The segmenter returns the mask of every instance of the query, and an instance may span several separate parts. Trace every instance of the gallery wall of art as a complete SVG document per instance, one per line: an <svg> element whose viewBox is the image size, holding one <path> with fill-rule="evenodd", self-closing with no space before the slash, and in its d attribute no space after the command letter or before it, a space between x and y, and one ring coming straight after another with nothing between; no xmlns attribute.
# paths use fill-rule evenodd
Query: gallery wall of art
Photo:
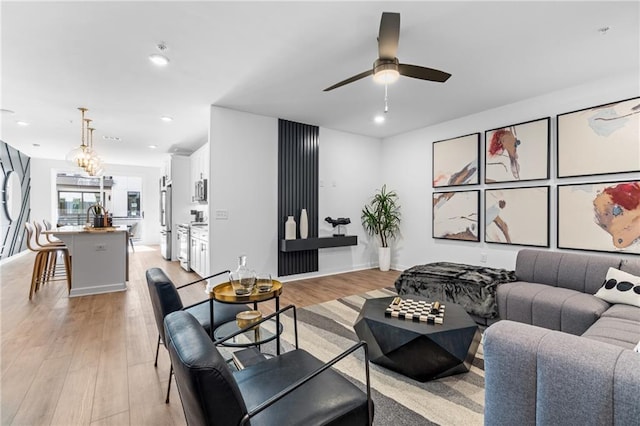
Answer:
<svg viewBox="0 0 640 426"><path fill-rule="evenodd" d="M640 254L640 184L640 84L636 75L624 75L570 88L383 140L385 182L399 193L403 210L402 238L397 242L392 263L399 270L419 264L443 260L479 264L485 259L488 266L514 268L517 251L525 247L553 250L574 250L635 255ZM412 170L409 175L397 170Z"/></svg>

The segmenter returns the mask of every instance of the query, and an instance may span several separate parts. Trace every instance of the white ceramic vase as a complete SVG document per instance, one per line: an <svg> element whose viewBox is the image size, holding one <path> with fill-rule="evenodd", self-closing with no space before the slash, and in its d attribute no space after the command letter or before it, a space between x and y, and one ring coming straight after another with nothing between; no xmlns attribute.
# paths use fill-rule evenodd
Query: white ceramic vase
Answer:
<svg viewBox="0 0 640 426"><path fill-rule="evenodd" d="M296 239L296 223L293 216L288 216L288 218L286 222L285 223L285 239L288 240L292 240Z"/></svg>
<svg viewBox="0 0 640 426"><path fill-rule="evenodd" d="M300 238L305 240L308 236L308 217L306 209L301 210L299 227L300 233Z"/></svg>
<svg viewBox="0 0 640 426"><path fill-rule="evenodd" d="M379 267L380 271L389 271L390 267L390 248L388 247L379 247L378 253L379 261Z"/></svg>

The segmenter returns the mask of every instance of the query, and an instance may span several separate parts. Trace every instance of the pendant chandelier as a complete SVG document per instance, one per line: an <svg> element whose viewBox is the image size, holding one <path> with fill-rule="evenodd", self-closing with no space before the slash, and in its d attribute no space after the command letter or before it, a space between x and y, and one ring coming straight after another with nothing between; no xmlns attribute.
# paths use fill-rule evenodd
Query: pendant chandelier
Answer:
<svg viewBox="0 0 640 426"><path fill-rule="evenodd" d="M67 160L71 161L79 167L83 169L91 176L100 176L103 172L102 161L96 152L93 147L93 134L94 128L89 127L92 120L84 116L88 108L80 107L78 109L81 113L81 145L70 152L67 156Z"/></svg>
<svg viewBox="0 0 640 426"><path fill-rule="evenodd" d="M94 128L88 128L89 134L88 133L89 147L89 157L85 169L90 176L100 176L103 172L102 161L93 147L93 134Z"/></svg>

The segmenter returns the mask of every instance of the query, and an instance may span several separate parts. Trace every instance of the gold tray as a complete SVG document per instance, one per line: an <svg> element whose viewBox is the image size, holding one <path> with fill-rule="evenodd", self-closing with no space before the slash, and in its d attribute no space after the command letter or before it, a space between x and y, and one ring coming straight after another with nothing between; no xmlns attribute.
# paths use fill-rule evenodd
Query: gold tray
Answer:
<svg viewBox="0 0 640 426"><path fill-rule="evenodd" d="M118 231L119 229L115 227L99 227L101 228L88 227L84 226L86 227L84 229L89 232L111 232Z"/></svg>
<svg viewBox="0 0 640 426"><path fill-rule="evenodd" d="M282 293L282 283L276 280L273 280L273 286L271 290L267 292L259 292L256 285L251 294L243 296L237 295L235 293L230 282L226 282L216 285L209 293L209 297L221 302L234 303L238 303L259 302L275 298Z"/></svg>

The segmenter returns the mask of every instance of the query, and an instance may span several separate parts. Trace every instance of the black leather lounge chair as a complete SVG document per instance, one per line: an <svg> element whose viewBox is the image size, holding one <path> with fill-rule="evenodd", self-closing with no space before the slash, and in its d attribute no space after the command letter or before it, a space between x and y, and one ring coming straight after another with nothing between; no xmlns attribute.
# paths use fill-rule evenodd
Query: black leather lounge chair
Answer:
<svg viewBox="0 0 640 426"><path fill-rule="evenodd" d="M297 348L278 356L270 358L239 371L232 371L215 346L222 341L212 342L194 317L184 312L174 312L165 318L165 341L171 358L187 424L191 426L201 425L232 426L240 425L265 426L298 425L310 426L317 425L371 425L373 418L373 404L370 397L369 364L366 343L360 342L342 354L325 364L308 353ZM360 347L364 348L365 357L366 393L330 367ZM278 312L264 317L263 322L294 306L289 306Z"/></svg>
<svg viewBox="0 0 640 426"><path fill-rule="evenodd" d="M160 344L164 337L164 319L166 315L176 311L183 310L191 314L209 336L211 331L209 298L195 304L185 307L177 290L230 271L223 271L202 279L177 287L173 283L161 268L152 268L146 271L146 278L158 332L158 339L154 366L157 367L158 355ZM226 322L234 320L237 313L248 309L246 305L225 304L214 302L214 320L213 329ZM171 383L173 370L173 365L170 371L166 399L169 403Z"/></svg>

